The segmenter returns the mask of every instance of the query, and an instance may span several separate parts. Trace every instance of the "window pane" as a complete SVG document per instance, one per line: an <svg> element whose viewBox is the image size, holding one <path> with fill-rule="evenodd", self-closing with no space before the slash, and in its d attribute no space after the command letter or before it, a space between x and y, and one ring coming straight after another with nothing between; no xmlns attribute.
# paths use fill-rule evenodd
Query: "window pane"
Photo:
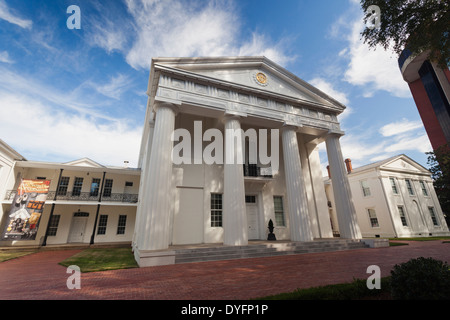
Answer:
<svg viewBox="0 0 450 320"><path fill-rule="evenodd" d="M434 208L435 207L429 207L430 216L431 216L433 223L434 226L439 226L439 222L436 215Z"/></svg>
<svg viewBox="0 0 450 320"><path fill-rule="evenodd" d="M60 183L58 187L57 194L58 195L66 195L69 183L70 178L68 177L61 177Z"/></svg>
<svg viewBox="0 0 450 320"><path fill-rule="evenodd" d="M396 183L394 178L390 178L390 181L393 193L396 194L398 194L398 191Z"/></svg>
<svg viewBox="0 0 450 320"><path fill-rule="evenodd" d="M414 195L414 194L413 190L412 185L409 179L407 179L405 180L408 191L408 192L410 195Z"/></svg>
<svg viewBox="0 0 450 320"><path fill-rule="evenodd" d="M375 210L371 209L368 209L368 213L370 221L372 227L379 227L378 221Z"/></svg>
<svg viewBox="0 0 450 320"><path fill-rule="evenodd" d="M108 215L100 215L99 219L97 235L102 235L106 234L106 229L108 217Z"/></svg>
<svg viewBox="0 0 450 320"><path fill-rule="evenodd" d="M283 208L283 204L282 197L280 196L275 196L273 197L274 201L275 221L277 226L285 226L284 212Z"/></svg>
<svg viewBox="0 0 450 320"><path fill-rule="evenodd" d="M59 223L60 217L60 215L52 215L49 221L48 236L56 236Z"/></svg>
<svg viewBox="0 0 450 320"><path fill-rule="evenodd" d="M222 227L222 194L211 193L211 202L210 204L211 208L211 227Z"/></svg>
<svg viewBox="0 0 450 320"><path fill-rule="evenodd" d="M117 234L125 234L126 223L127 217L126 215L119 215L118 226L117 230Z"/></svg>

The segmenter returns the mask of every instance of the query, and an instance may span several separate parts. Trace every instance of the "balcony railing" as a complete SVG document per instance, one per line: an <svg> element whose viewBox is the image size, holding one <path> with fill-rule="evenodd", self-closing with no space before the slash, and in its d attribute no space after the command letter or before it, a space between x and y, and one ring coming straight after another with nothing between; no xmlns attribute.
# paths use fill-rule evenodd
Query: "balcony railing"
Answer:
<svg viewBox="0 0 450 320"><path fill-rule="evenodd" d="M100 198L100 194L94 194L90 192L75 192L77 193L69 192L65 192L65 194L60 194L62 193L56 195L56 200L69 201L87 201L98 202ZM138 194L122 193L112 193L108 195L102 195L101 202L116 202L133 203L137 203L138 199ZM5 196L5 200L13 200L16 194L17 190L8 190ZM47 200L51 200L55 199L55 195L56 191L50 191L47 196Z"/></svg>
<svg viewBox="0 0 450 320"><path fill-rule="evenodd" d="M262 168L258 166L255 164L244 164L243 167L244 173L244 177L259 177L272 178L272 172L271 168Z"/></svg>

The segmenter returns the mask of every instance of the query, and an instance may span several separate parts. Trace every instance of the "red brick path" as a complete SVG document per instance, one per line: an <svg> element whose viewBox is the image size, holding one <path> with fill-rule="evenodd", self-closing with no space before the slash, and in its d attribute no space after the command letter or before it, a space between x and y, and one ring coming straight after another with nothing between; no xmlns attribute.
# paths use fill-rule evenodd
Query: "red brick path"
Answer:
<svg viewBox="0 0 450 320"><path fill-rule="evenodd" d="M420 256L436 258L450 263L450 244L446 244L441 241L411 242L406 246L296 255L196 263L87 273L81 274L81 289L68 290L65 282L70 275L66 273L66 268L56 264L80 251L78 250L45 251L0 263L0 300L14 299L23 300L88 299L119 300L134 299L195 300L238 300L259 297L319 285L349 282L356 278L365 279L370 275L366 273L368 265L378 265L381 269L382 276L387 276L394 265Z"/></svg>

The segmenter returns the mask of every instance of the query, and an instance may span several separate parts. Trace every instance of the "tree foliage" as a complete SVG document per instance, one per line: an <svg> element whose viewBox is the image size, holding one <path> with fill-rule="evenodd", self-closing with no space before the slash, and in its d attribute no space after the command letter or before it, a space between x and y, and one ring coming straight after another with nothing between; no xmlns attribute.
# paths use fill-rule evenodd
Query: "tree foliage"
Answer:
<svg viewBox="0 0 450 320"><path fill-rule="evenodd" d="M429 59L437 63L441 66L450 66L450 43L449 39L450 13L450 0L361 0L361 6L365 13L365 18L366 28L362 31L363 41L373 48L379 45L385 49L392 49L399 55L406 47L412 52L430 52ZM380 23L378 28L366 23L373 18L373 12L367 9L372 5L377 5L380 9Z"/></svg>
<svg viewBox="0 0 450 320"><path fill-rule="evenodd" d="M427 153L428 156L427 163L429 165L429 169L432 175L433 183L436 193L442 209L446 218L447 224L450 227L450 143L440 147L432 152Z"/></svg>

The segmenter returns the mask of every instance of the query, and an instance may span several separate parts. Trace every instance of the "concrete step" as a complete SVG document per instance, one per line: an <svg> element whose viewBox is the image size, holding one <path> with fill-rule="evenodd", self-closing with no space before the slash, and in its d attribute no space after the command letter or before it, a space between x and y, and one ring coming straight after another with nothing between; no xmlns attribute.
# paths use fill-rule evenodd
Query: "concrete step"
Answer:
<svg viewBox="0 0 450 320"><path fill-rule="evenodd" d="M175 250L175 263L182 263L208 261L236 259L262 257L276 256L292 254L298 254L319 252L334 251L358 249L367 247L364 243L358 240L336 239L331 240L321 240L310 242L292 242L255 244L244 246L218 246L203 248L191 248Z"/></svg>

